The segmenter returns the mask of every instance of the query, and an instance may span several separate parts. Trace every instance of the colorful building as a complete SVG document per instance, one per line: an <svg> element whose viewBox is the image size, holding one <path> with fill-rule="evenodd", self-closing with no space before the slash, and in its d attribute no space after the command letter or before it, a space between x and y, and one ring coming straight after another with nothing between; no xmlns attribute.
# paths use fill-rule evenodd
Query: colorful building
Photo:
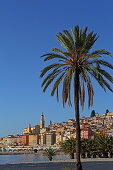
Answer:
<svg viewBox="0 0 113 170"><path fill-rule="evenodd" d="M22 135L22 145L25 146L29 146L29 135Z"/></svg>
<svg viewBox="0 0 113 170"><path fill-rule="evenodd" d="M35 146L39 145L39 139L40 139L39 135L29 135L29 146Z"/></svg>
<svg viewBox="0 0 113 170"><path fill-rule="evenodd" d="M14 145L17 146L22 146L22 135L18 135L14 136Z"/></svg>
<svg viewBox="0 0 113 170"><path fill-rule="evenodd" d="M24 131L21 133L24 135L31 134L35 134L33 135L38 134L40 133L40 126L38 125L30 127L32 126L30 124L28 128L24 128Z"/></svg>
<svg viewBox="0 0 113 170"><path fill-rule="evenodd" d="M46 133L46 146L50 146L55 144L56 142L56 137L55 133Z"/></svg>

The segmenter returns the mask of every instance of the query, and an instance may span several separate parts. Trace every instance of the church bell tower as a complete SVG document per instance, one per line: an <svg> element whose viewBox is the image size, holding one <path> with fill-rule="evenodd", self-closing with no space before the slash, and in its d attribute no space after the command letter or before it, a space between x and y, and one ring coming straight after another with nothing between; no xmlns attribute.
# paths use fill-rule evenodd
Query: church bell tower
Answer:
<svg viewBox="0 0 113 170"><path fill-rule="evenodd" d="M44 128L45 126L45 124L43 112L42 113L40 120L40 129Z"/></svg>

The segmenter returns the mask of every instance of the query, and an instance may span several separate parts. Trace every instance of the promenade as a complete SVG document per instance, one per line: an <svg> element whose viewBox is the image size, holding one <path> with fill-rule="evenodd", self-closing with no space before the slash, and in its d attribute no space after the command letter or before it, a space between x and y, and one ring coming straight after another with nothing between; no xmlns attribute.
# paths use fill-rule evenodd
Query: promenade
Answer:
<svg viewBox="0 0 113 170"><path fill-rule="evenodd" d="M62 168L74 168L75 166L74 160L69 160L71 161L58 161L46 162L30 163L26 163L10 164L0 164L0 170L62 170ZM113 170L113 159L84 159L83 161L82 159L83 170Z"/></svg>

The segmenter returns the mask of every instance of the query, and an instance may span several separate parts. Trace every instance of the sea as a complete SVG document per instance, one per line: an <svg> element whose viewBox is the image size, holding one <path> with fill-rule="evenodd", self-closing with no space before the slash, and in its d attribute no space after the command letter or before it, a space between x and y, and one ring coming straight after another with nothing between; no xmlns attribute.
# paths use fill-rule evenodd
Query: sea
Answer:
<svg viewBox="0 0 113 170"><path fill-rule="evenodd" d="M39 153L40 154L25 154L11 155L0 155L0 164L5 163L19 163L34 162L48 161L48 158ZM53 160L65 160L69 159L69 155L62 154L58 154L58 155L53 156Z"/></svg>

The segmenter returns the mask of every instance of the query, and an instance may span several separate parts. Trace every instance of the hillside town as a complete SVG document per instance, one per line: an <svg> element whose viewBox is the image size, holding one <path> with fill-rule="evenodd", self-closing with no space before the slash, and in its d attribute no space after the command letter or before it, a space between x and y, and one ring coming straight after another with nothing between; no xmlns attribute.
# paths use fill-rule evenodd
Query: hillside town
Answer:
<svg viewBox="0 0 113 170"><path fill-rule="evenodd" d="M23 130L22 134L14 136L15 135L10 135L0 138L0 148L13 147L23 147L21 148L28 147L47 147L51 146L51 145L56 147L60 145L60 143L64 142L67 138L76 138L76 120L72 119L69 119L68 121L60 123L52 123L50 120L50 124L46 127L45 124L44 115L42 112L39 125L31 126L29 123L29 126ZM101 116L93 110L90 117L84 117L80 118L81 138L90 139L95 139L97 135L107 134L108 135L112 135L113 137L113 112L109 112L107 109L105 113L104 112Z"/></svg>

